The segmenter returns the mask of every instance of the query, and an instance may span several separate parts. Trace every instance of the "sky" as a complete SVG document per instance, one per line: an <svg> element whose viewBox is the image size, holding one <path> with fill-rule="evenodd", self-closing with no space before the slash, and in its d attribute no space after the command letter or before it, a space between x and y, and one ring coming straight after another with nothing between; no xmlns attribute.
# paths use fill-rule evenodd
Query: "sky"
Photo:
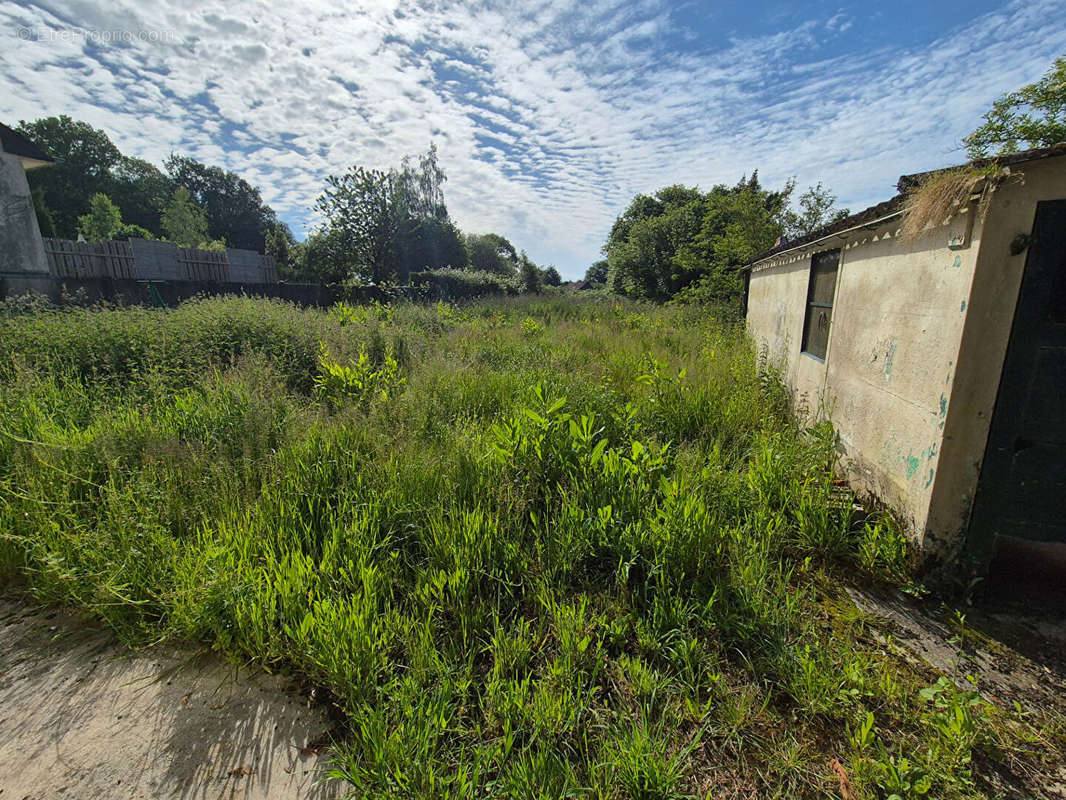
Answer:
<svg viewBox="0 0 1066 800"><path fill-rule="evenodd" d="M105 130L124 153L159 163L173 151L225 167L248 179L301 239L318 221L312 208L327 176L357 165L387 170L435 143L448 180L445 197L453 219L465 231L502 233L540 265L555 264L565 278L578 278L599 255L611 223L636 194L676 183L703 187L735 182L757 169L764 185L775 187L794 176L800 189L821 181L854 211L891 197L899 175L966 161L961 142L997 96L1039 78L1066 48L1066 0L898 2L714 3L643 0L424 2L377 0L362 3L146 1L36 3L0 0L0 120L8 124L64 113Z"/></svg>

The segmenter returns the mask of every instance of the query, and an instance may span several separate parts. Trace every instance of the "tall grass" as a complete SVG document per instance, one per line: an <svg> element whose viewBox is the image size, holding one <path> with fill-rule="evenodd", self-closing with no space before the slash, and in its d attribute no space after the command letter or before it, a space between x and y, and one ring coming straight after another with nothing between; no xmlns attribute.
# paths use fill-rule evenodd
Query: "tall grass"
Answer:
<svg viewBox="0 0 1066 800"><path fill-rule="evenodd" d="M742 331L693 308L661 308L557 297L475 304L301 310L281 302L231 298L189 302L177 309L43 312L0 317L0 579L41 601L88 609L134 646L169 638L204 643L225 653L283 667L329 689L348 721L335 744L335 770L359 797L511 797L676 798L753 791L765 796L825 796L836 784L829 757L847 762L858 797L929 790L945 798L980 794L971 756L995 738L992 709L968 704L967 740L931 746L954 733L929 726L916 675L867 643L859 620L838 610L842 574L901 578L903 547L890 525L853 521L852 498L833 481L831 429L798 430L779 379L758 361ZM1020 760L1031 756L1017 741L994 740ZM898 760L906 753L911 789L900 790ZM951 688L939 687L938 703L952 703Z"/></svg>

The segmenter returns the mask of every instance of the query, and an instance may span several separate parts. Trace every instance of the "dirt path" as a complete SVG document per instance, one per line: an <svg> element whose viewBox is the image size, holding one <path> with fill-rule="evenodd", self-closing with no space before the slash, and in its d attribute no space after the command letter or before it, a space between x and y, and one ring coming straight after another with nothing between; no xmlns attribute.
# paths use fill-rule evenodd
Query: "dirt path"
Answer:
<svg viewBox="0 0 1066 800"><path fill-rule="evenodd" d="M0 599L0 800L44 800L48 798L328 798L343 794L336 783L321 784L326 758L317 752L331 725L323 710L310 707L286 679L254 670L236 670L214 656L176 651L172 646L131 653L109 634L72 615Z"/></svg>

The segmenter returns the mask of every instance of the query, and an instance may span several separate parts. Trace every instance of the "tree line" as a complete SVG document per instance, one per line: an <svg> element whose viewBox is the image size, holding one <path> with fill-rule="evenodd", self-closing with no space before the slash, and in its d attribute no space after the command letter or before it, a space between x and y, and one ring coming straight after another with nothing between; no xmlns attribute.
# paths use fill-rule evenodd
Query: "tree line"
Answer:
<svg viewBox="0 0 1066 800"><path fill-rule="evenodd" d="M20 122L18 130L56 159L50 167L30 172L28 176L42 235L74 239L80 234L90 240L132 237L165 238L186 247L213 247L228 246L263 251L269 235L279 231L291 241L293 236L261 197L259 190L233 172L173 153L160 168L147 161L123 154L104 131L65 115Z"/></svg>
<svg viewBox="0 0 1066 800"><path fill-rule="evenodd" d="M801 194L795 207L791 204L796 184L790 180L780 189L763 188L756 171L733 186L717 185L708 190L671 184L651 195L638 194L613 224L603 249L604 259L589 267L585 280L605 285L614 292L639 298L663 300L677 298L727 303L737 300L741 291L739 268L781 239L801 236L849 214L848 210L835 207L836 197L819 183Z"/></svg>
<svg viewBox="0 0 1066 800"><path fill-rule="evenodd" d="M555 267L541 268L501 234L462 233L450 218L444 199L445 176L434 145L422 156L404 158L397 169L377 170L355 165L341 175L330 175L316 205L323 222L301 243L262 199L260 190L235 173L175 153L166 158L161 169L147 161L123 154L104 131L65 115L20 122L18 130L56 159L52 166L27 173L42 235L100 241L133 237L164 239L185 247L218 249L230 246L274 255L283 278L322 282L407 283L411 272L447 268L492 273L528 291L562 283Z"/></svg>
<svg viewBox="0 0 1066 800"><path fill-rule="evenodd" d="M444 198L445 173L439 162L436 147L432 144L426 153L417 158L405 157L397 169L377 170L355 165L341 175L330 175L315 206L324 222L305 241L300 255L305 273L321 282L334 283L354 277L374 284L407 282L413 270L458 269L489 273L516 282L524 291L537 291L545 284L559 286L562 278L553 266L542 269L501 234L462 233L450 218Z"/></svg>
<svg viewBox="0 0 1066 800"><path fill-rule="evenodd" d="M757 171L734 186L716 185L708 192L673 184L651 195L638 194L613 225L603 248L604 258L588 267L586 280L635 297L660 299L673 298L735 304L742 292L739 268L780 240L795 239L847 215L848 210L835 208L836 197L819 183L799 196L796 208L790 205L796 187L793 180L777 191L761 187ZM1066 56L1057 58L1040 80L998 97L975 130L960 142L971 160L1066 142Z"/></svg>

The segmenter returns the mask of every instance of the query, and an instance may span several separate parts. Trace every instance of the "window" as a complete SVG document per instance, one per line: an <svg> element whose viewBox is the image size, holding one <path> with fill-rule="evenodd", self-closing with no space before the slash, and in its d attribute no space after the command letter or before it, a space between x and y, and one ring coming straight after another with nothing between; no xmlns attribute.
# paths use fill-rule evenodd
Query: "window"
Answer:
<svg viewBox="0 0 1066 800"><path fill-rule="evenodd" d="M821 359L825 359L831 322L834 294L840 253L839 249L815 254L812 258L808 293L802 340L802 351Z"/></svg>

